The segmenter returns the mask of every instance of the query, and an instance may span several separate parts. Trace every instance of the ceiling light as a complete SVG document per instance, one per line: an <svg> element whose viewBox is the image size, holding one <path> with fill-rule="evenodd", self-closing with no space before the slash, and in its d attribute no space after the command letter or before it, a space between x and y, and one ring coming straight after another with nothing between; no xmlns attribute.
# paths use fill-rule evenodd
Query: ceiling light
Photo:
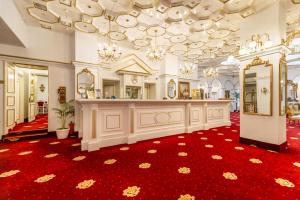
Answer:
<svg viewBox="0 0 300 200"><path fill-rule="evenodd" d="M161 60L165 53L165 50L163 48L159 47L157 47L157 30L155 30L155 34L154 43L151 47L147 49L146 54L146 55L149 59L153 61L157 61Z"/></svg>
<svg viewBox="0 0 300 200"><path fill-rule="evenodd" d="M250 41L246 41L244 45L241 45L239 52L240 55L244 55L252 53L261 51L269 48L273 46L273 42L270 38L269 34L265 33L261 35L260 34L256 34L252 35L251 39Z"/></svg>
<svg viewBox="0 0 300 200"><path fill-rule="evenodd" d="M121 48L111 41L111 39L108 35L108 43L103 43L98 45L98 53L99 55L104 61L109 62L115 61L119 59L121 57L122 53L122 52ZM109 24L109 32L111 31L111 27L110 23L112 18L111 16L108 16Z"/></svg>
<svg viewBox="0 0 300 200"><path fill-rule="evenodd" d="M222 62L221 61L221 65L228 65L226 66L230 65L237 66L240 64L240 61L233 56L231 55L229 56L228 56L227 60L226 60Z"/></svg>
<svg viewBox="0 0 300 200"><path fill-rule="evenodd" d="M209 67L205 69L204 68L203 73L204 77L209 78L216 78L218 75L218 70L216 68L212 67Z"/></svg>
<svg viewBox="0 0 300 200"><path fill-rule="evenodd" d="M190 61L188 61L189 57L189 45L191 45L187 43L186 46L186 57L187 61L186 61L182 64L180 64L179 70L182 75L186 77L187 77L191 76L197 67L198 66Z"/></svg>

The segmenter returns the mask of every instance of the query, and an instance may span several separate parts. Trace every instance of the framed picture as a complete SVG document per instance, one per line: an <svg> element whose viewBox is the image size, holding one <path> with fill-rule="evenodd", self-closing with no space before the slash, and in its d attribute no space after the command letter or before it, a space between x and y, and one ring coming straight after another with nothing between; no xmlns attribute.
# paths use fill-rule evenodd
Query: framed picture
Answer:
<svg viewBox="0 0 300 200"><path fill-rule="evenodd" d="M181 99L188 99L190 96L190 83L188 82L178 82L178 98Z"/></svg>

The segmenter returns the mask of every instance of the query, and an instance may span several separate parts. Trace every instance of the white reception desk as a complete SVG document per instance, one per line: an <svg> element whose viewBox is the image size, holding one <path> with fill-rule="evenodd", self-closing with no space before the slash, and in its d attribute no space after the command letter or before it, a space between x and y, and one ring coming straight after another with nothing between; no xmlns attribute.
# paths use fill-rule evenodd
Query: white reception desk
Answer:
<svg viewBox="0 0 300 200"><path fill-rule="evenodd" d="M97 99L93 100L84 99L76 101L80 108L80 127L79 134L82 135L81 149L91 151L97 150L103 147L126 143L130 144L139 141L184 133L191 133L198 130L206 130L212 128L231 125L230 118L230 104L231 100L124 100L119 99L113 100Z"/></svg>

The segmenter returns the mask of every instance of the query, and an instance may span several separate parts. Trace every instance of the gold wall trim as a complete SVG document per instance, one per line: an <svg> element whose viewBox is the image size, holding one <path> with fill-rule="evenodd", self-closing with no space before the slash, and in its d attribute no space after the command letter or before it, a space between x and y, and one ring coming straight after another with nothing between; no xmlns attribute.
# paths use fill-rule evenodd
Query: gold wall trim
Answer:
<svg viewBox="0 0 300 200"><path fill-rule="evenodd" d="M0 80L0 84L4 84L4 80Z"/></svg>
<svg viewBox="0 0 300 200"><path fill-rule="evenodd" d="M30 61L34 61L45 62L51 63L66 64L71 64L71 62L53 61L55 60L53 60L41 59L28 57L16 56L12 55L0 54L0 57L4 57L13 58L22 59Z"/></svg>

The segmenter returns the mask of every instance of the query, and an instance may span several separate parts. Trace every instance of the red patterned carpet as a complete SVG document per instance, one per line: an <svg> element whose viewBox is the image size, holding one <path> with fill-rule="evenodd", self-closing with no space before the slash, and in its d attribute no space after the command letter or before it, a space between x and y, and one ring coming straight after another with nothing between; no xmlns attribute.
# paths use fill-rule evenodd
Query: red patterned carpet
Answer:
<svg viewBox="0 0 300 200"><path fill-rule="evenodd" d="M29 131L39 130L43 129L47 129L48 127L48 115L46 114L36 115L36 119L31 122L27 123L23 123L17 124L14 128L9 131L9 133L19 133Z"/></svg>
<svg viewBox="0 0 300 200"><path fill-rule="evenodd" d="M32 141L23 141L0 145L0 199L92 199L111 200L132 199L163 200L182 199L186 200L193 199L264 199L268 200L279 199L300 199L300 127L291 126L288 130L288 150L282 154L250 146L238 144L239 132L239 117L236 113L232 115L233 125L229 127L223 127L191 134L184 134L141 142L131 145L123 145L107 148L94 152L80 152L79 139L72 138L59 141L55 138L48 138Z"/></svg>

